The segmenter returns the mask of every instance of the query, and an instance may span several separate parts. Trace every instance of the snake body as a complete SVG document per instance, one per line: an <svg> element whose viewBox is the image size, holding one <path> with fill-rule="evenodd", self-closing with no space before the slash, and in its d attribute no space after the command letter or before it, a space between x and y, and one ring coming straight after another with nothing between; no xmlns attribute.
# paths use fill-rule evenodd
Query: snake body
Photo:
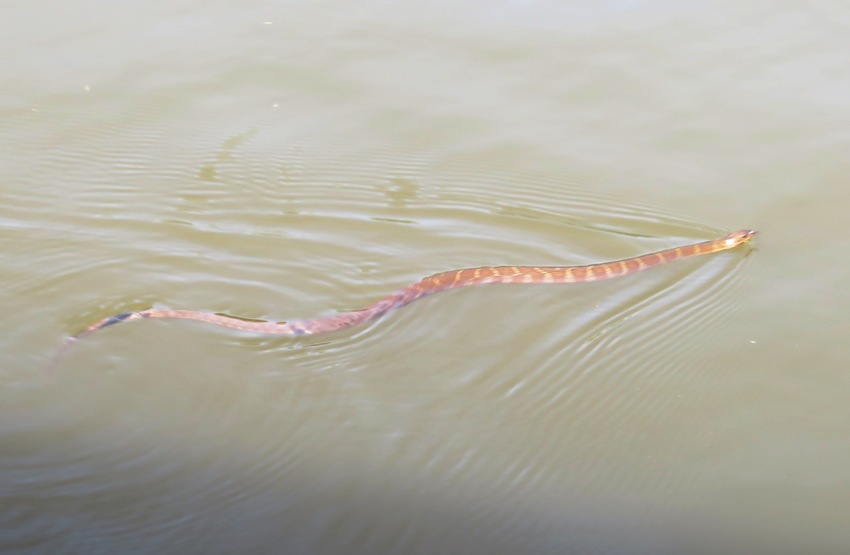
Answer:
<svg viewBox="0 0 850 555"><path fill-rule="evenodd" d="M249 321L225 315L195 310L163 309L150 309L123 313L108 317L92 324L79 333L69 338L62 351L78 340L99 330L126 321L155 318L195 320L255 333L294 336L320 334L348 328L380 317L392 310L402 307L428 295L448 290L494 283L513 284L553 284L591 282L631 274L680 259L727 250L749 242L757 232L750 230L740 230L719 239L672 248L640 256L609 262L579 266L495 266L460 269L434 274L395 292L362 309L321 318L288 322Z"/></svg>

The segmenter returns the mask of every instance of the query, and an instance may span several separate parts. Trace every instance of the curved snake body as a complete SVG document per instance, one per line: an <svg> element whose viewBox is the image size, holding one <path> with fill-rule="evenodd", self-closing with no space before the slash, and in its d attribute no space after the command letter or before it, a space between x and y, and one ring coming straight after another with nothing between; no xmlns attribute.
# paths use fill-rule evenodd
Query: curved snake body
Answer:
<svg viewBox="0 0 850 555"><path fill-rule="evenodd" d="M680 259L732 249L749 241L757 232L749 230L740 230L719 239L668 249L645 255L609 262L579 266L505 266L468 268L438 273L397 291L362 309L321 318L301 321L284 322L248 321L225 315L193 310L151 309L118 314L96 322L68 339L61 351L80 339L99 330L121 322L151 318L190 319L255 333L294 336L320 334L348 328L376 318L428 295L447 290L493 283L516 284L553 284L589 282L627 275Z"/></svg>

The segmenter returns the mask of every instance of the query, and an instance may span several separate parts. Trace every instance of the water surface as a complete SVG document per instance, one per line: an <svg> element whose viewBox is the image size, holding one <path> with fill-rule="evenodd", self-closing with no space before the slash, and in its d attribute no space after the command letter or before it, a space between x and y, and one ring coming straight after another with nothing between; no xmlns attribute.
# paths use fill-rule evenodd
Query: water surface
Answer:
<svg viewBox="0 0 850 555"><path fill-rule="evenodd" d="M6 9L0 94L0 295L4 308L0 357L0 544L5 552L78 552L527 553L838 552L850 543L845 520L850 492L847 326L847 155L850 138L850 79L845 58L850 11L839 4L801 7L715 2L656 2L611 2L597 7L545 2L447 3L148 3L143 6L24 4ZM318 338L265 338L184 321L135 322L105 330L74 347L53 377L45 371L62 340L104 316L153 306L199 309L273 321L328 315L358 308L431 273L469 266L584 264L616 259L718 237L743 226L761 230L754 247L688 260L617 280L562 287L487 286L434 295L363 327Z"/></svg>

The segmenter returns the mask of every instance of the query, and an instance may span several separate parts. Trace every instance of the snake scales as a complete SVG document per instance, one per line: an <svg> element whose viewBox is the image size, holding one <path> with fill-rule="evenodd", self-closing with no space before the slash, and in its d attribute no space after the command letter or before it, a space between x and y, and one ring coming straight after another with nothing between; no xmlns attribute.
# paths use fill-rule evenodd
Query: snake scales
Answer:
<svg viewBox="0 0 850 555"><path fill-rule="evenodd" d="M190 319L255 333L295 336L325 333L348 328L379 317L425 296L447 290L493 283L522 284L545 284L590 282L634 273L680 259L727 250L749 242L757 232L750 230L740 230L718 239L672 248L645 255L609 262L579 266L558 267L508 266L469 268L438 273L397 291L362 309L321 318L301 321L283 322L248 321L224 315L194 310L150 309L114 315L94 323L67 340L60 353L78 340L99 330L121 322L153 318Z"/></svg>

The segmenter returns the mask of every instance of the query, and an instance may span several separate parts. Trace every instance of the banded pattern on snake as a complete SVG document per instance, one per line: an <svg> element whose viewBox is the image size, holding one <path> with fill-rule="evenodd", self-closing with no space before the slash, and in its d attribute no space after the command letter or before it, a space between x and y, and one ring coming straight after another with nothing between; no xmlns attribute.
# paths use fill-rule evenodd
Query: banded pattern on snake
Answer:
<svg viewBox="0 0 850 555"><path fill-rule="evenodd" d="M740 230L719 239L672 248L640 256L609 262L579 266L507 266L468 268L438 273L397 291L362 309L331 316L309 320L288 322L266 322L248 321L224 315L194 310L150 309L114 315L94 323L67 340L60 353L78 340L99 330L121 322L151 318L190 319L255 333L295 336L325 333L348 328L376 318L428 295L447 290L493 283L518 284L553 284L589 282L627 275L680 259L727 250L749 242L757 232L750 230Z"/></svg>

